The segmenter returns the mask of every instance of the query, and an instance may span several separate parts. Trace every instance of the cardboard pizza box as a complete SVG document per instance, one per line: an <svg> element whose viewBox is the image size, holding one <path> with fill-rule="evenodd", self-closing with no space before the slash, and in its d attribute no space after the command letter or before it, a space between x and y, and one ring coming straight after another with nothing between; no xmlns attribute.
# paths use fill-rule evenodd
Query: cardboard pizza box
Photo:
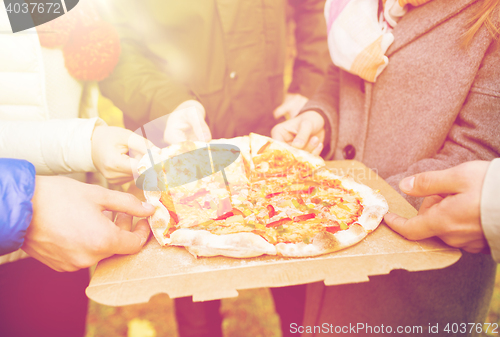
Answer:
<svg viewBox="0 0 500 337"><path fill-rule="evenodd" d="M369 281L369 276L386 274L395 269L405 269L409 271L417 271L444 268L458 261L461 255L460 251L446 245L438 239L429 239L416 242L407 240L394 232L382 223L379 228L358 244L347 249L321 256L309 258L285 258L273 256L267 256L245 259L239 259L223 257L195 258L182 247L161 247L152 236L138 255L114 256L101 261L98 265L86 291L87 296L98 303L113 306L118 306L148 302L153 295L160 293L166 293L172 298L192 296L194 301L204 301L238 296L238 290L263 287L278 287L323 281L327 285L334 285ZM408 218L416 215L417 211L400 195L373 171L357 161L331 161L326 165L338 175L350 175L356 180L380 191L388 201L390 211Z"/></svg>

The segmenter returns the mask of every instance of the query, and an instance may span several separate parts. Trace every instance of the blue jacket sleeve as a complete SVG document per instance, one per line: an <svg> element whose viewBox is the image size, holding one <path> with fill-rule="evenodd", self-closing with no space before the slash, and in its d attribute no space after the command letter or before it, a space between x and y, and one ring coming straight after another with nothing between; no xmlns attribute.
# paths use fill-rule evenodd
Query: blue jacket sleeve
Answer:
<svg viewBox="0 0 500 337"><path fill-rule="evenodd" d="M0 158L0 256L14 251L20 248L23 244L26 231L31 221L33 209L31 200L33 196L35 187L35 169L33 165L27 161L21 160Z"/></svg>

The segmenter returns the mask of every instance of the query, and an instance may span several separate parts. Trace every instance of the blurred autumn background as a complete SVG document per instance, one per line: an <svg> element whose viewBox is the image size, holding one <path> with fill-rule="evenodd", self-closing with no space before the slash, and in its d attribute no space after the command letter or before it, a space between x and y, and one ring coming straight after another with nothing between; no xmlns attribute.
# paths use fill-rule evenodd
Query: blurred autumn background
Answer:
<svg viewBox="0 0 500 337"><path fill-rule="evenodd" d="M150 299L148 303L118 307L104 306L90 300L87 321L87 332L86 337L108 337L115 336L138 337L178 337L177 326L174 315L174 303L166 294L158 294ZM272 296L268 289L240 290L237 298L222 300L221 313L224 319L223 324L223 332L225 337L280 337L279 318L275 312ZM110 125L123 126L122 112L103 96L99 98L99 114ZM291 81L292 66L295 55L294 31L295 27L293 20L288 20L288 54L285 73L285 93ZM497 271L495 289L487 318L485 323L496 323L500 325L500 266ZM492 334L490 328L490 334L483 333L482 336L498 336L499 332ZM288 15L289 19L293 14L290 9Z"/></svg>

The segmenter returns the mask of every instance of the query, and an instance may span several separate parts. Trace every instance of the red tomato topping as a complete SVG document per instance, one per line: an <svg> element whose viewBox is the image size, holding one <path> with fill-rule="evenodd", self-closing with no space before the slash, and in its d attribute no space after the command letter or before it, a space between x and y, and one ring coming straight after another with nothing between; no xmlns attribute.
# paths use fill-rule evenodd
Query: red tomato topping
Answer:
<svg viewBox="0 0 500 337"><path fill-rule="evenodd" d="M266 227L270 228L271 227L277 227L288 222L291 222L292 220L291 218L287 217L288 218L283 218L279 220L272 222L266 225Z"/></svg>
<svg viewBox="0 0 500 337"><path fill-rule="evenodd" d="M214 219L215 220L224 220L232 216L234 216L234 214L231 210L230 212L228 212Z"/></svg>
<svg viewBox="0 0 500 337"><path fill-rule="evenodd" d="M331 227L326 227L325 229L326 231L331 233L333 234L341 230L340 227L341 226L329 226Z"/></svg>
<svg viewBox="0 0 500 337"><path fill-rule="evenodd" d="M170 210L168 210L169 213L171 217L177 225L178 221L179 223L178 216L175 212L174 212Z"/></svg>
<svg viewBox="0 0 500 337"><path fill-rule="evenodd" d="M257 154L261 154L271 145L271 141L269 141L264 144L266 145L264 145L258 150Z"/></svg>
<svg viewBox="0 0 500 337"><path fill-rule="evenodd" d="M267 195L266 198L268 199L283 193L285 192L275 192L277 193L272 193Z"/></svg>
<svg viewBox="0 0 500 337"><path fill-rule="evenodd" d="M316 214L312 213L308 214L306 214L294 217L293 220L298 222L299 221L304 221L310 219L315 218Z"/></svg>
<svg viewBox="0 0 500 337"><path fill-rule="evenodd" d="M269 205L266 207L269 213L269 218L272 218L275 214L276 216L276 212L273 206L271 205Z"/></svg>

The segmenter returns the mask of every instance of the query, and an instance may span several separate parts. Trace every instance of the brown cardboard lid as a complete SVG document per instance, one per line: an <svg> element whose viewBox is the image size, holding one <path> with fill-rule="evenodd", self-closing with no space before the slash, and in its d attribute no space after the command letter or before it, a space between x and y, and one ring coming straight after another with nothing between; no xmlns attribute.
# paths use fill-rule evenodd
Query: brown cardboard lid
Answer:
<svg viewBox="0 0 500 337"><path fill-rule="evenodd" d="M204 301L238 296L237 290L264 287L277 287L323 281L327 285L334 285L369 281L368 276L386 274L395 269L403 269L414 271L444 268L458 261L461 255L460 251L446 245L438 239L429 239L416 242L406 240L382 223L379 228L358 244L342 251L311 258L287 258L272 256L265 256L247 259L238 259L223 257L195 258L183 248L175 247L161 247L153 237L138 254L121 256L116 255L101 261L98 265L86 291L88 297L97 302L107 305L116 306L147 302L155 294L166 293L172 298L192 296L194 301ZM338 175L348 175L382 193L389 202L389 211L408 218L414 216L418 213L405 199L374 172L358 161L333 161L326 165Z"/></svg>

